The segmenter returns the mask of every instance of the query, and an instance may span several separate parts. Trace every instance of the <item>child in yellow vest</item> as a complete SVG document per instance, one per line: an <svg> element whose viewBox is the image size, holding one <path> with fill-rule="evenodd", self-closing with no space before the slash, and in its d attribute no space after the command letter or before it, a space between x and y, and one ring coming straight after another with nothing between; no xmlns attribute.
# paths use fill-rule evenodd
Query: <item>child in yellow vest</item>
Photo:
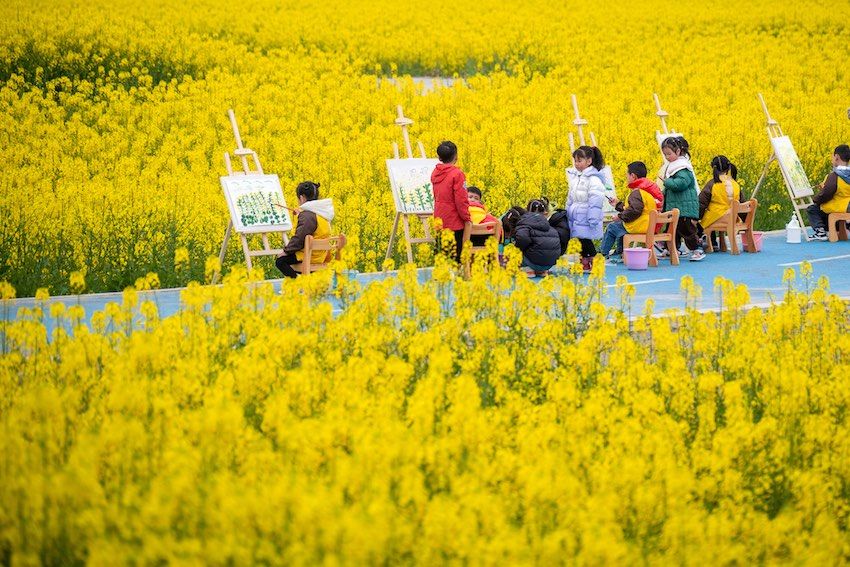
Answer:
<svg viewBox="0 0 850 567"><path fill-rule="evenodd" d="M472 224L480 224L498 221L495 217L487 211L482 199L482 191L477 187L471 186L467 188L469 205L468 209ZM471 241L474 246L482 246L486 244L487 236L471 236Z"/></svg>
<svg viewBox="0 0 850 567"><path fill-rule="evenodd" d="M307 236L311 235L318 239L330 237L330 223L334 217L334 211L332 199L319 199L319 191L320 184L308 180L299 184L296 189L296 195L300 205L296 212L296 222L293 235L285 247L283 252L276 260L276 265L285 277L294 278L299 274L291 266L303 261L304 254L303 250ZM326 262L329 258L330 251L313 251L310 262L317 264Z"/></svg>
<svg viewBox="0 0 850 567"><path fill-rule="evenodd" d="M628 185L632 190L627 199L626 206L615 198L608 200L618 212L614 220L607 225L601 246L601 253L613 263L620 263L622 252L622 237L626 234L647 233L650 212L657 209L661 193L656 184L646 178L647 170L645 163L637 161L629 164L627 170L627 179ZM611 249L617 244L617 253L609 256Z"/></svg>
<svg viewBox="0 0 850 567"><path fill-rule="evenodd" d="M715 157L710 161L713 172L713 179L708 182L699 194L700 222L703 228L708 227L726 214L730 209L733 200L741 200L741 189L736 180L737 174L737 167L725 156L721 155Z"/></svg>
<svg viewBox="0 0 850 567"><path fill-rule="evenodd" d="M809 221L814 231L814 239L819 240L828 240L827 224L828 220L828 214L840 212L850 212L850 146L843 144L835 148L832 158L833 172L829 174L823 183L819 185L820 192L812 198L813 204L807 208Z"/></svg>

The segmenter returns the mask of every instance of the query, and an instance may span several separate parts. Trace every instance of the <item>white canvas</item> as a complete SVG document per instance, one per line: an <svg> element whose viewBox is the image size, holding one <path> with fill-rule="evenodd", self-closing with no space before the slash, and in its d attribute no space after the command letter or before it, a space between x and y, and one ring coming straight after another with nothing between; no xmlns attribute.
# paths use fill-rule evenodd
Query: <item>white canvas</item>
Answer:
<svg viewBox="0 0 850 567"><path fill-rule="evenodd" d="M431 181L431 174L439 161L435 159L423 158L414 158L410 159L390 159L386 160L391 187L397 212L411 214L433 214L434 206L433 188Z"/></svg>
<svg viewBox="0 0 850 567"><path fill-rule="evenodd" d="M771 142L784 179L794 198L803 198L814 194L810 182L791 142L789 136L784 136L776 138L771 138Z"/></svg>
<svg viewBox="0 0 850 567"><path fill-rule="evenodd" d="M224 176L220 178L222 187L225 194L234 228L237 233L255 233L288 231L292 229L292 221L283 196L278 175L249 174Z"/></svg>

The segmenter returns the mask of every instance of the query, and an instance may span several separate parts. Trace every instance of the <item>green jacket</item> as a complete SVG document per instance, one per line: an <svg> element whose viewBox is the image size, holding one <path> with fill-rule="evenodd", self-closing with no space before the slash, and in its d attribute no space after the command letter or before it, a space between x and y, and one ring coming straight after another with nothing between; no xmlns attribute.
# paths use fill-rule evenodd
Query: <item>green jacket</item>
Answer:
<svg viewBox="0 0 850 567"><path fill-rule="evenodd" d="M664 181L664 212L669 211L675 208L679 209L680 217L683 217L695 219L699 219L699 206L698 195L695 189L696 182L693 173L687 169L681 169L672 176Z"/></svg>

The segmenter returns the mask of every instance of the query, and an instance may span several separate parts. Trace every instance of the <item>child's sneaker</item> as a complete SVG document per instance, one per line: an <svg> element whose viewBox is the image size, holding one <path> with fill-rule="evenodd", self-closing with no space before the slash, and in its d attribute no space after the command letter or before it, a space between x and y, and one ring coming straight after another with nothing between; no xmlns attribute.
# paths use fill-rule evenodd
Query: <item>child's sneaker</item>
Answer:
<svg viewBox="0 0 850 567"><path fill-rule="evenodd" d="M657 244L654 247L656 254L657 258L667 258L670 256L669 251L666 247L663 247Z"/></svg>
<svg viewBox="0 0 850 567"><path fill-rule="evenodd" d="M684 257L688 257L691 253L686 247L678 251L678 255L680 258Z"/></svg>
<svg viewBox="0 0 850 567"><path fill-rule="evenodd" d="M827 241L828 239L828 233L824 230L815 230L813 235L813 239L821 241Z"/></svg>
<svg viewBox="0 0 850 567"><path fill-rule="evenodd" d="M703 260L706 256L706 255L703 250L698 248L694 251L693 252L690 257L690 261L694 262Z"/></svg>
<svg viewBox="0 0 850 567"><path fill-rule="evenodd" d="M622 255L612 253L607 257L605 265L608 266L615 266L623 263L623 259Z"/></svg>

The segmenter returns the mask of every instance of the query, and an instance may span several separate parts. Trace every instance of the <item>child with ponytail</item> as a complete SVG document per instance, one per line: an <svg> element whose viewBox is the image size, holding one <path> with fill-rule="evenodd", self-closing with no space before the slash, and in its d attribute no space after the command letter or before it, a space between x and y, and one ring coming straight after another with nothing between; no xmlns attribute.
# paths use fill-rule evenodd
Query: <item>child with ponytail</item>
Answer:
<svg viewBox="0 0 850 567"><path fill-rule="evenodd" d="M315 238L326 238L330 236L330 224L334 217L334 211L332 199L319 199L319 190L320 184L310 181L304 181L296 187L296 196L300 205L296 212L296 222L293 235L281 254L276 258L276 266L286 278L295 278L298 274L291 265L301 263L304 255L303 250L307 236L311 235ZM331 254L329 251L313 251L311 259L312 263L318 264L326 262Z"/></svg>
<svg viewBox="0 0 850 567"><path fill-rule="evenodd" d="M726 156L721 155L713 157L710 163L713 173L713 178L705 186L699 194L699 204L700 222L703 228L708 227L719 219L729 211L732 200L741 200L741 188L737 181L737 168Z"/></svg>
<svg viewBox="0 0 850 567"><path fill-rule="evenodd" d="M580 146L573 153L574 167L568 170L570 185L566 206L571 236L579 239L581 246L581 263L586 272L592 268L593 259L597 252L593 240L601 239L603 235L602 224L604 203L606 199L604 179L600 171L604 166L604 160L601 151L595 146Z"/></svg>
<svg viewBox="0 0 850 567"><path fill-rule="evenodd" d="M679 219L676 231L676 239L675 246L679 249L682 239L690 252L690 261L700 261L704 259L705 255L697 237L697 223L699 219L699 202L698 198L699 190L690 157L689 145L684 137L675 135L665 138L661 145L661 150L666 160L659 173L659 180L664 188L664 212L670 211L675 208L679 209Z"/></svg>

